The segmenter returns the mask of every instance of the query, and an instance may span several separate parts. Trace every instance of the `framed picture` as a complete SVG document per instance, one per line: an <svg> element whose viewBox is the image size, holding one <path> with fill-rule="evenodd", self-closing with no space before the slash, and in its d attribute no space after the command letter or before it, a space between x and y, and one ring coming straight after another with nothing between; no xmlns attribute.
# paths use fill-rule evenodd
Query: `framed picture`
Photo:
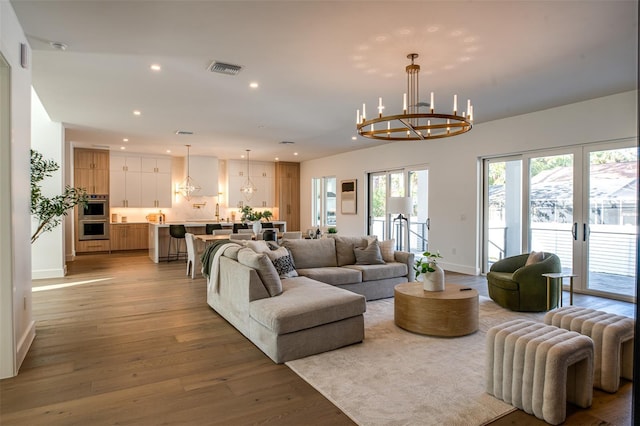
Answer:
<svg viewBox="0 0 640 426"><path fill-rule="evenodd" d="M350 180L341 180L341 198L340 200L341 204L341 214L357 214L357 179L352 179Z"/></svg>

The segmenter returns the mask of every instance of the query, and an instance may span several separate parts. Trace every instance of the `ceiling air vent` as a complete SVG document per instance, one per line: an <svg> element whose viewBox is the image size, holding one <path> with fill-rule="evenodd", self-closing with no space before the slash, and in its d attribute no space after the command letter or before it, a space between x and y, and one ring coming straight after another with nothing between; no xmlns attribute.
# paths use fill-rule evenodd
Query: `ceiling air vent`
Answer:
<svg viewBox="0 0 640 426"><path fill-rule="evenodd" d="M175 133L177 135L192 135L195 133L192 131L180 130L176 130Z"/></svg>
<svg viewBox="0 0 640 426"><path fill-rule="evenodd" d="M223 74L232 75L237 75L242 68L241 66L215 61L214 60L208 68L209 71Z"/></svg>

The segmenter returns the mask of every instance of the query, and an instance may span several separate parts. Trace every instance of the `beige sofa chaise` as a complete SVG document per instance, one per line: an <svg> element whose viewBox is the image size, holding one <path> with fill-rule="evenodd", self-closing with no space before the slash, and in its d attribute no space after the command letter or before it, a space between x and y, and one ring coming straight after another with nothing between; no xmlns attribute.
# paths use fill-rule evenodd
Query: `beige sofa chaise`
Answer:
<svg viewBox="0 0 640 426"><path fill-rule="evenodd" d="M297 268L297 261L304 267L282 279L269 258L272 253L232 244L221 247L207 282L207 303L275 362L281 363L360 342L364 339L364 323L363 314L367 308L364 300L392 296L395 284L413 279L413 254L398 252L393 253L394 259L403 260L373 265L355 265L349 265L337 266L339 262L336 247L337 239L315 240L285 240L282 245L289 249ZM354 251L353 240L367 245L367 239L353 238L351 242L342 240L337 245L343 251L348 244ZM333 260L329 259L330 247L333 251ZM255 249L255 243L246 243Z"/></svg>

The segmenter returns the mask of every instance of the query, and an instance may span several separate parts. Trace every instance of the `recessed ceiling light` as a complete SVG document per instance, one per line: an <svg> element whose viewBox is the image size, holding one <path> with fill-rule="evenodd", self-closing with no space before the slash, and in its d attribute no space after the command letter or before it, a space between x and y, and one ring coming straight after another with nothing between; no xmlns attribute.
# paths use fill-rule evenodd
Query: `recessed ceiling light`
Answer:
<svg viewBox="0 0 640 426"><path fill-rule="evenodd" d="M298 152L294 152L293 154L294 156L298 156Z"/></svg>
<svg viewBox="0 0 640 426"><path fill-rule="evenodd" d="M275 157L274 159L275 161L279 161L279 157Z"/></svg>
<svg viewBox="0 0 640 426"><path fill-rule="evenodd" d="M152 64L151 66L150 64L150 69L153 71L161 71L161 65L157 64Z"/></svg>
<svg viewBox="0 0 640 426"><path fill-rule="evenodd" d="M120 147L121 150L125 150L126 148L123 146Z"/></svg>
<svg viewBox="0 0 640 426"><path fill-rule="evenodd" d="M127 138L123 138L122 142L123 140L123 142L127 142L130 140Z"/></svg>
<svg viewBox="0 0 640 426"><path fill-rule="evenodd" d="M256 82L251 82L249 85L250 88L254 88L254 89L259 87L259 84Z"/></svg>
<svg viewBox="0 0 640 426"><path fill-rule="evenodd" d="M141 111L137 110L134 110L133 113L133 115L139 116L141 115Z"/></svg>
<svg viewBox="0 0 640 426"><path fill-rule="evenodd" d="M352 139L353 140L357 140L357 137L356 136L352 136L351 140Z"/></svg>
<svg viewBox="0 0 640 426"><path fill-rule="evenodd" d="M166 153L171 153L171 150L166 150Z"/></svg>
<svg viewBox="0 0 640 426"><path fill-rule="evenodd" d="M67 49L68 45L66 44L65 43L52 41L52 42L49 43L51 47L57 50L64 51Z"/></svg>

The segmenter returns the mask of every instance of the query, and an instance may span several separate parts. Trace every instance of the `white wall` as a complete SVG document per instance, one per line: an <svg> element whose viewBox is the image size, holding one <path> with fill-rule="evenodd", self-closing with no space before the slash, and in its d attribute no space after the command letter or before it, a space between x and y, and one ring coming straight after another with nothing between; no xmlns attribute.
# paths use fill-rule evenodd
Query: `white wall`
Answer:
<svg viewBox="0 0 640 426"><path fill-rule="evenodd" d="M64 190L64 152L64 130L61 123L52 122L49 117L36 92L32 88L31 93L32 98L31 133L31 147L41 153L45 159L55 161L61 168L43 181L41 186L43 195L50 197L62 194ZM65 276L65 251L64 222L51 231L43 233L32 245L32 279L37 279L61 277ZM32 234L37 226L37 220L32 220Z"/></svg>
<svg viewBox="0 0 640 426"><path fill-rule="evenodd" d="M480 232L480 158L535 150L637 137L637 123L636 92L632 91L542 111L476 125L469 133L448 139L416 142L397 142L301 163L301 230L311 226L311 178L323 176L336 176L338 183L344 179L358 178L358 215L343 215L337 210L337 226L341 234L352 235L363 234L366 230L365 203L366 199L365 184L367 172L424 164L429 168L429 215L431 219L429 238L430 248L437 249L446 257L442 263L447 270L471 274L479 274L481 249Z"/></svg>
<svg viewBox="0 0 640 426"><path fill-rule="evenodd" d="M0 160L0 189L0 203L3 207L0 211L0 248L0 378L9 377L16 374L35 335L35 324L33 320L31 307L30 182L30 161L31 71L20 66L20 43L28 43L9 1L3 0L0 3L0 52L10 66L10 94L4 90L0 95L4 99L10 95L10 111L2 110L3 119L10 115L10 120L2 120L10 123L9 132L3 131L0 140L2 156ZM8 187L9 191L3 190Z"/></svg>

